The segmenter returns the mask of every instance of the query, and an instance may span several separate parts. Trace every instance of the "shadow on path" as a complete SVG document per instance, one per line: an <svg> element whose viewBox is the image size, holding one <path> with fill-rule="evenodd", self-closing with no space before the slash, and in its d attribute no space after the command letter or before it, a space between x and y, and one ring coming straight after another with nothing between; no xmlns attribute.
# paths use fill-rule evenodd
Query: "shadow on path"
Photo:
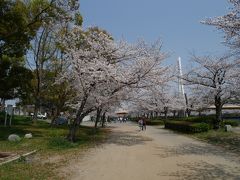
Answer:
<svg viewBox="0 0 240 180"><path fill-rule="evenodd" d="M177 165L184 168L184 170L172 172L170 173L160 173L158 174L162 176L173 177L177 179L180 177L182 177L179 179L185 179L204 180L238 180L240 179L239 174L240 169L239 167L231 168L231 169L227 166L220 164L210 164L206 162L202 161L198 162L190 163L180 164Z"/></svg>
<svg viewBox="0 0 240 180"><path fill-rule="evenodd" d="M176 171L169 173L159 173L159 175L164 176L170 177L178 179L184 179L205 180L209 179L214 180L240 180L240 165L239 167L240 158L234 154L228 153L223 150L207 144L199 145L191 143L186 143L178 146L156 147L159 153L160 154L154 154L162 158L168 158L180 156L187 156L191 155L204 156L210 156L208 157L218 156L230 162L235 162L236 166L226 164L218 163L214 163L212 164L207 161L201 161L186 163L177 163L178 168L179 167L184 169L180 171Z"/></svg>
<svg viewBox="0 0 240 180"><path fill-rule="evenodd" d="M115 131L117 132L112 132L109 139L105 142L108 144L112 144L128 146L132 146L136 145L145 144L146 141L152 141L152 139L147 137L144 137L140 135L137 135L130 131L128 132Z"/></svg>
<svg viewBox="0 0 240 180"><path fill-rule="evenodd" d="M224 149L207 144L201 144L201 145L190 143L185 143L178 146L161 146L155 147L160 150L162 151L158 151L163 153L155 154L161 157L162 158L172 157L176 156L191 155L195 155L214 156L218 156L231 161L238 163L240 162L240 158L234 154L224 151Z"/></svg>

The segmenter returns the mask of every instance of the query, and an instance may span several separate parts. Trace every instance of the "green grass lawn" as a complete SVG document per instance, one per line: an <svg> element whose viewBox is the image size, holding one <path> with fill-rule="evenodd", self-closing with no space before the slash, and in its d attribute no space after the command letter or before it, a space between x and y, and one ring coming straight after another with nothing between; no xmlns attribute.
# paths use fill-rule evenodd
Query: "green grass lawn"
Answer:
<svg viewBox="0 0 240 180"><path fill-rule="evenodd" d="M66 126L50 127L48 123L40 121L33 125L29 118L21 117L15 117L12 127L4 127L0 124L0 152L24 153L32 151L37 149L37 153L27 158L23 158L17 161L4 165L0 166L0 179L59 179L60 174L55 170L63 166L68 162L75 158L80 153L104 140L107 135L107 131L98 130L95 134L92 127L81 126L79 130L77 135L78 139L75 143L68 142L65 138L68 132L68 127ZM18 134L22 139L21 141L17 142L8 142L7 137L13 133ZM26 133L30 133L34 134L32 139L23 139L23 138Z"/></svg>
<svg viewBox="0 0 240 180"><path fill-rule="evenodd" d="M223 126L224 128L224 124L229 124L233 126L238 126L240 121L228 119L223 121L222 126L219 130L213 130L212 127L211 123L214 116L204 116L202 117L193 117L174 119L170 119L170 123L172 120L176 121L176 120L180 122L182 121L194 123L202 123L202 122L206 123L210 125L210 129L206 132L196 133L192 134L188 134L189 136L197 138L201 140L207 141L208 143L220 146L226 149L236 153L240 155L240 133L232 132L225 132Z"/></svg>
<svg viewBox="0 0 240 180"><path fill-rule="evenodd" d="M221 129L217 130L211 130L207 132L199 133L190 135L197 138L208 142L209 143L220 146L226 149L236 153L240 155L240 135L239 133L229 132L225 132L224 129Z"/></svg>

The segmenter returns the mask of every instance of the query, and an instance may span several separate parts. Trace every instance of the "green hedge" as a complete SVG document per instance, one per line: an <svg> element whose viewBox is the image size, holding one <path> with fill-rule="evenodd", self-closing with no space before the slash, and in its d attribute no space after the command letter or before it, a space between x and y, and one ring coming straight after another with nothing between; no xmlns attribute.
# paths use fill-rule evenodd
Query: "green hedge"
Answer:
<svg viewBox="0 0 240 180"><path fill-rule="evenodd" d="M206 123L196 123L185 121L168 121L166 122L165 123L165 127L166 129L170 129L181 132L190 133L196 133L205 132L209 130L210 128L208 124Z"/></svg>
<svg viewBox="0 0 240 180"><path fill-rule="evenodd" d="M139 117L129 117L128 119L131 121L138 122Z"/></svg>
<svg viewBox="0 0 240 180"><path fill-rule="evenodd" d="M154 119L146 119L146 124L151 126L158 125L164 125L164 121L163 120L158 118L159 119L156 118ZM138 122L139 118L140 117L132 117L128 119L131 121Z"/></svg>
<svg viewBox="0 0 240 180"><path fill-rule="evenodd" d="M153 125L164 125L164 121L162 120L148 120L146 121L147 125L155 126Z"/></svg>
<svg viewBox="0 0 240 180"><path fill-rule="evenodd" d="M192 127L191 131L194 133L207 132L210 128L210 126L206 123L195 123L191 125L191 129Z"/></svg>
<svg viewBox="0 0 240 180"><path fill-rule="evenodd" d="M240 123L236 120L224 120L223 123L225 125L238 126L239 124Z"/></svg>
<svg viewBox="0 0 240 180"><path fill-rule="evenodd" d="M198 117L200 116L186 117L174 119L174 121L185 121L197 123L203 123L212 124L213 120L214 122L215 117L214 115L211 115L207 116L202 116Z"/></svg>

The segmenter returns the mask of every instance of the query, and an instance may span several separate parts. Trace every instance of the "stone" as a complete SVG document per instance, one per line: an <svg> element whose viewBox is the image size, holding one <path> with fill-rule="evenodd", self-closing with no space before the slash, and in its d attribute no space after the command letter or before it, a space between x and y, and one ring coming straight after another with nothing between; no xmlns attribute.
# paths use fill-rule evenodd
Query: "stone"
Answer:
<svg viewBox="0 0 240 180"><path fill-rule="evenodd" d="M232 126L230 125L225 125L225 131L228 132L232 131Z"/></svg>
<svg viewBox="0 0 240 180"><path fill-rule="evenodd" d="M31 133L27 133L29 134L25 134L24 138L29 139L31 139L33 137Z"/></svg>
<svg viewBox="0 0 240 180"><path fill-rule="evenodd" d="M13 142L18 141L22 140L21 139L18 135L14 134L12 134L8 136L8 140Z"/></svg>

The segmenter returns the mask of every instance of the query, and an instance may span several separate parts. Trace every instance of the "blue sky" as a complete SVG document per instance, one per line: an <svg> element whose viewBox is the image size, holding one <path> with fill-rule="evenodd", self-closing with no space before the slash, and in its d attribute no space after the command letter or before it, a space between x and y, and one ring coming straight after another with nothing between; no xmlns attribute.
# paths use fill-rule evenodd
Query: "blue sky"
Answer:
<svg viewBox="0 0 240 180"><path fill-rule="evenodd" d="M124 38L129 42L133 42L140 38L145 39L148 43L161 38L163 42L163 51L171 53L171 57L167 59L171 63L175 63L178 56L181 56L183 62L183 66L187 66L190 59L190 53L194 51L197 55L212 54L212 53L216 55L223 54L227 49L222 43L224 34L212 27L200 23L200 21L208 17L214 17L226 14L231 6L230 5L227 0L117 0L81 0L80 5L81 13L84 19L84 27L97 26L107 30L116 39Z"/></svg>

